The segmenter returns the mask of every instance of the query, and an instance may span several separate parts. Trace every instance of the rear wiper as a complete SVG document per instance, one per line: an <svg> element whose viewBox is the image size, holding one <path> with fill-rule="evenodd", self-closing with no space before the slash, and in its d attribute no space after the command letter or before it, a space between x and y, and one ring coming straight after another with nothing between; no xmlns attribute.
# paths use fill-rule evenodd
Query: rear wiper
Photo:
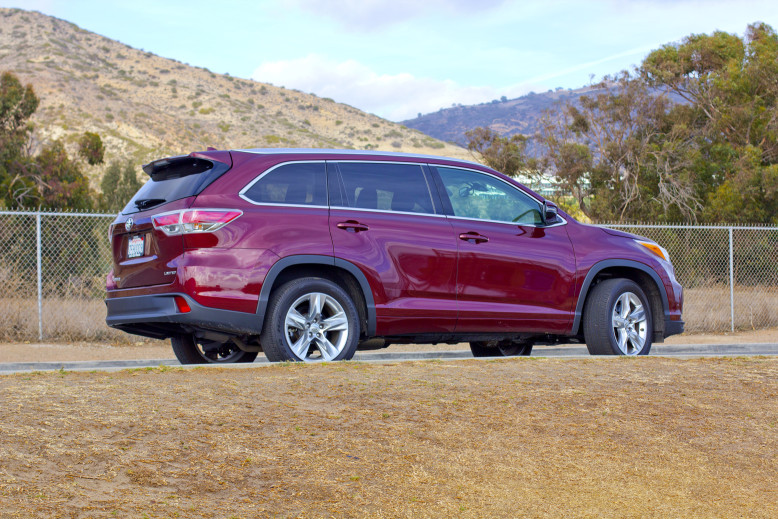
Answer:
<svg viewBox="0 0 778 519"><path fill-rule="evenodd" d="M134 202L135 206L140 210L143 210L151 207L165 202L165 199L151 198L149 199L141 199Z"/></svg>

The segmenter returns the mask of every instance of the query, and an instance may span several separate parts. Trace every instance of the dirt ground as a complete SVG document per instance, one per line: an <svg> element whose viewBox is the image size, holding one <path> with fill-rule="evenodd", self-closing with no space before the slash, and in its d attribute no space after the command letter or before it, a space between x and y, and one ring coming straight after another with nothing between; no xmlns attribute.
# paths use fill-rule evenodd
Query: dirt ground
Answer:
<svg viewBox="0 0 778 519"><path fill-rule="evenodd" d="M133 359L173 359L174 355L168 341L139 342L131 345L114 345L107 343L0 343L0 362L22 362L73 361ZM715 344L738 343L778 343L778 328L720 334L685 334L669 337L664 344ZM393 345L382 351L393 352L438 350L442 351L453 350L469 350L468 344L452 345L441 344L437 345ZM538 347L535 351L542 352L542 347Z"/></svg>
<svg viewBox="0 0 778 519"><path fill-rule="evenodd" d="M613 359L553 359L524 358L488 361L388 363L282 364L257 368L164 368L111 373L55 372L0 376L0 518L58 517L207 518L301 517L778 517L778 358L710 358L686 360L648 357Z"/></svg>

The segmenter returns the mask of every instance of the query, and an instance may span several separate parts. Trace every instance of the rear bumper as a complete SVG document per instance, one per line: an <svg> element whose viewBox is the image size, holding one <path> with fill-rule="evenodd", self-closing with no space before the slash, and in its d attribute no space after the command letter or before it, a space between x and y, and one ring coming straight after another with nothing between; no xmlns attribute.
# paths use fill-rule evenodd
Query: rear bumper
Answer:
<svg viewBox="0 0 778 519"><path fill-rule="evenodd" d="M669 318L665 318L664 338L674 335L679 334L684 332L685 322L680 320L670 320Z"/></svg>
<svg viewBox="0 0 778 519"><path fill-rule="evenodd" d="M180 333L191 333L197 330L210 330L232 335L258 335L262 329L262 323L257 315L243 312L218 309L202 306L185 294L179 293L157 294L109 298L105 300L107 311L106 322L108 326L130 333L153 338L164 339ZM192 311L184 313L179 312L174 299L175 296L182 296L188 303Z"/></svg>

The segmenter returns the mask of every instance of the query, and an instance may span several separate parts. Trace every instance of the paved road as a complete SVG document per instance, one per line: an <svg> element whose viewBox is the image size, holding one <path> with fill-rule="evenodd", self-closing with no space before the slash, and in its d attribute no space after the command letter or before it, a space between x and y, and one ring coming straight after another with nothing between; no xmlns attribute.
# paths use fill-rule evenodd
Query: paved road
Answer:
<svg viewBox="0 0 778 519"><path fill-rule="evenodd" d="M0 374L39 371L54 371L62 369L70 371L113 371L125 369L180 365L176 359L145 359L141 360L47 362L30 362L0 363ZM665 345L659 344L652 346L651 356L688 357L778 355L778 344L766 343L768 344L726 344L704 345ZM454 351L390 352L359 352L353 360L365 362L394 362L436 359L454 360L459 359L473 359L469 350ZM568 357L572 358L589 356L585 346L540 346L533 349L532 357ZM253 365L258 366L270 364L261 356ZM247 367L247 364L230 364L223 367Z"/></svg>

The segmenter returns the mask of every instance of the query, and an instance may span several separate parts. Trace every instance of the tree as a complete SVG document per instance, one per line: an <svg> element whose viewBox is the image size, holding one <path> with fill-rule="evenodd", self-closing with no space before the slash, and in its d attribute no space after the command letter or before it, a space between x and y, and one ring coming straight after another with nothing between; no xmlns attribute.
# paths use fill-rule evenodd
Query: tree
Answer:
<svg viewBox="0 0 778 519"><path fill-rule="evenodd" d="M93 193L90 188L88 179L83 175L78 164L69 158L61 141L55 141L45 147L35 159L35 164L38 171L40 204L47 208L56 209L67 209L90 210L94 208Z"/></svg>
<svg viewBox="0 0 778 519"><path fill-rule="evenodd" d="M546 149L545 165L557 172L560 188L576 198L583 213L596 220L631 220L694 219L700 207L692 166L695 151L690 145L689 136L684 124L671 114L672 103L666 95L650 91L644 83L623 72L620 76L606 78L599 86L599 93L581 98L578 105L568 104L561 110L546 117L543 122L543 143Z"/></svg>
<svg viewBox="0 0 778 519"><path fill-rule="evenodd" d="M87 161L91 165L102 164L104 159L104 147L101 139L98 134L90 132L85 132L79 140L79 155Z"/></svg>
<svg viewBox="0 0 778 519"><path fill-rule="evenodd" d="M135 166L132 161L127 161L122 168L121 162L113 161L106 171L101 182L102 198L102 205L106 210L115 211L121 210L138 190L142 185L141 181L137 178Z"/></svg>
<svg viewBox="0 0 778 519"><path fill-rule="evenodd" d="M508 137L503 137L489 128L478 127L465 133L468 140L467 149L478 154L488 166L507 175L515 176L522 170L527 168L529 163L525 153L527 137L518 134Z"/></svg>
<svg viewBox="0 0 778 519"><path fill-rule="evenodd" d="M778 222L778 104L778 37L771 27L763 23L756 23L748 26L744 39L722 32L716 32L711 35L691 35L678 44L667 45L651 53L644 61L639 72L642 80L654 87L667 89L686 102L687 122L695 134L702 159L699 165L707 180L706 206L702 214L707 221Z"/></svg>
<svg viewBox="0 0 778 519"><path fill-rule="evenodd" d="M31 129L28 120L38 107L39 101L31 85L22 86L17 77L9 72L3 72L0 76L0 154L0 160L3 166L7 166L8 162L18 158L22 153Z"/></svg>
<svg viewBox="0 0 778 519"><path fill-rule="evenodd" d="M26 148L31 130L28 120L38 107L39 101L31 85L23 86L15 75L9 72L4 72L0 77L0 198L7 205L23 205L23 201L28 200L31 196L35 196L36 186L31 168L26 156Z"/></svg>
<svg viewBox="0 0 778 519"><path fill-rule="evenodd" d="M0 204L12 208L18 208L43 205L48 208L59 208L91 209L93 205L93 193L78 164L70 160L62 143L58 141L47 144L37 156L31 156L29 143L32 127L28 120L39 106L39 100L31 85L22 86L17 77L8 71L0 74ZM89 156L85 158L90 164L102 162L103 149L101 139L95 134L86 134L84 140Z"/></svg>
<svg viewBox="0 0 778 519"><path fill-rule="evenodd" d="M651 52L638 69L605 79L597 94L581 97L578 104L567 104L545 117L541 140L546 155L544 164L558 175L564 188L576 197L583 212L594 219L723 221L744 222L778 222L778 38L772 28L760 22L749 26L744 39L720 31L709 35L694 35Z"/></svg>

